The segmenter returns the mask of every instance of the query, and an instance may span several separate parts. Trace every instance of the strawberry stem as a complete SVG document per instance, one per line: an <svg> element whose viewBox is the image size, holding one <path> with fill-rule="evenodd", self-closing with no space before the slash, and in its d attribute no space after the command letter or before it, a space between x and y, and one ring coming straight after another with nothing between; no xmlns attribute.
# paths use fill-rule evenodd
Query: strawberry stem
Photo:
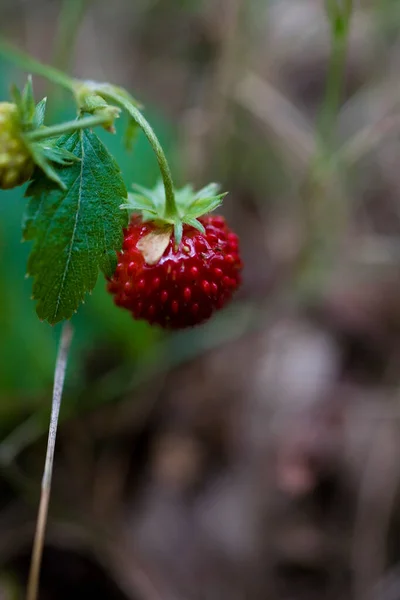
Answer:
<svg viewBox="0 0 400 600"><path fill-rule="evenodd" d="M169 165L161 145L151 126L139 110L129 99L129 95L123 90L108 84L88 82L87 93L96 93L106 100L111 100L117 103L127 111L132 118L141 128L145 134L156 155L163 181L165 192L165 208L164 217L169 220L179 221L180 217L176 206L173 182ZM72 92L79 103L77 91L82 88L83 82L72 78L55 68L48 66L18 50L3 40L0 35L0 55L16 64L22 69L33 72L50 80L66 88Z"/></svg>
<svg viewBox="0 0 400 600"><path fill-rule="evenodd" d="M107 115L96 115L83 118L78 120L74 120L48 127L41 128L24 135L30 142L36 142L41 140L60 136L65 134L72 133L78 130L85 129L108 123L111 118Z"/></svg>
<svg viewBox="0 0 400 600"><path fill-rule="evenodd" d="M161 145L153 129L137 107L134 106L130 101L115 90L107 88L107 90L98 89L97 91L103 98L117 103L124 108L144 132L156 155L163 181L165 193L165 210L164 217L168 219L175 219L179 216L175 200L174 187L171 173L169 165Z"/></svg>

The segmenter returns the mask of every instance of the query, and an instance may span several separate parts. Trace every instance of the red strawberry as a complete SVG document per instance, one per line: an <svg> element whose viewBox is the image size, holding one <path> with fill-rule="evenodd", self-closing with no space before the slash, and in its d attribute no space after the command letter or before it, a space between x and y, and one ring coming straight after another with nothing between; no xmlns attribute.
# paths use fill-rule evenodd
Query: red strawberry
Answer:
<svg viewBox="0 0 400 600"><path fill-rule="evenodd" d="M137 215L132 217L130 224L124 233L123 248L118 257L118 265L114 274L108 284L108 290L114 295L116 304L129 310L136 319L144 319L151 323L155 323L167 328L177 329L196 325L208 319L214 311L223 307L229 300L240 283L240 273L242 265L239 255L238 237L229 230L223 217L210 215L199 218L200 226L204 233L193 226L183 223L182 239L177 248L175 238L172 234L172 227L160 227L153 222L145 222ZM154 239L156 250L154 254Z"/></svg>

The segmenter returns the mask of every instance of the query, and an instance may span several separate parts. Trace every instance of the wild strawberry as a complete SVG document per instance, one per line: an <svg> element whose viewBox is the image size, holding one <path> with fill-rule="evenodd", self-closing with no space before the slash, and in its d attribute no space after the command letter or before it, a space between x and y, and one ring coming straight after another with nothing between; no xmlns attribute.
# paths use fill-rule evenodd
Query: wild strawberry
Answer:
<svg viewBox="0 0 400 600"><path fill-rule="evenodd" d="M32 175L34 164L31 154L22 137L21 132L18 109L16 105L8 102L0 102L0 189L7 189L13 188L22 184L29 180Z"/></svg>
<svg viewBox="0 0 400 600"><path fill-rule="evenodd" d="M129 310L136 319L143 319L166 328L177 329L196 325L208 319L214 311L220 309L228 302L240 283L240 274L242 265L239 255L238 238L227 226L223 217L209 215L199 218L200 227L183 224L182 238L178 246L171 226L160 226L153 222L144 222L141 216L134 215L124 234L123 248L118 257L118 265L114 274L108 284L108 289L114 296L116 304Z"/></svg>

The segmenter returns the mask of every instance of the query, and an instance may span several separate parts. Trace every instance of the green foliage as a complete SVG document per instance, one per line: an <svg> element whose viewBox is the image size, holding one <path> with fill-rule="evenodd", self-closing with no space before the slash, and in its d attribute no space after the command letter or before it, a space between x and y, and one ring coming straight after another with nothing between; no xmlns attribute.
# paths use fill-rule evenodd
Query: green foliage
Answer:
<svg viewBox="0 0 400 600"><path fill-rule="evenodd" d="M33 119L33 125L37 128L43 125L44 123L45 114L47 102L47 98L44 98L40 101L39 101L35 108L35 111Z"/></svg>
<svg viewBox="0 0 400 600"><path fill-rule="evenodd" d="M44 125L45 114L46 110L47 98L43 98L38 104L35 104L32 82L32 78L28 76L28 80L22 92L14 84L11 88L11 93L15 104L17 108L17 128L18 134L23 140L24 148L31 158L36 166L40 168L46 176L60 187L64 189L64 185L54 168L52 163L56 163L65 166L80 160L62 148L56 148L52 140L44 138L43 141L32 141L32 134L37 136L37 131L40 134L49 130Z"/></svg>
<svg viewBox="0 0 400 600"><path fill-rule="evenodd" d="M34 180L26 191L30 199L25 216L24 235L25 240L34 240L34 245L28 261L28 274L34 277L33 298L38 301L37 308L38 317L52 324L71 317L83 300L86 292L91 292L95 286L99 268L107 277L115 270L116 254L122 243L122 229L127 223L127 213L119 208L126 195L126 189L118 166L94 132L80 130L61 138L55 147L73 154L80 161L69 166L57 165L55 169L65 189L60 189L49 182L42 172L37 171Z"/></svg>
<svg viewBox="0 0 400 600"><path fill-rule="evenodd" d="M30 76L22 92L14 85L11 87L11 93L14 101L18 109L19 114L19 118L24 129L29 131L32 127L34 122L40 119L40 114L43 113L43 99L41 102L36 108L33 93L32 79ZM37 109L39 113L35 113Z"/></svg>
<svg viewBox="0 0 400 600"><path fill-rule="evenodd" d="M112 85L77 81L18 52L12 52L20 66L38 73L63 86L73 93L80 121L72 121L70 107L59 101L54 105L50 124L44 122L46 100L39 102L34 111L30 81L26 92L16 92L18 104L25 103L22 127L23 136L37 167L27 195L29 199L24 224L24 237L34 242L27 270L34 278L34 296L38 301L37 309L40 317L52 323L70 317L84 297L94 287L99 268L107 274L114 269L116 250L120 250L123 226L127 223L127 212L120 209L120 204L127 201L127 194L116 163L101 145L100 157L84 146L92 134L79 132L98 125L112 131L113 119L120 114L115 104L124 109L118 122L117 135L112 136L100 128L97 144L103 139L123 171L128 185L133 181L152 187L161 169L164 185L162 200L166 198L166 187L173 189L168 165L161 146L151 127L137 109L138 105L128 92ZM51 386L55 345L60 330L57 326L50 334L48 328L37 320L31 310L29 298L30 281L23 278L29 245L20 243L18 227L24 200L18 191L2 194L0 229L0 284L3 309L2 330L3 343L0 347L0 391L6 391L10 398L2 398L3 423L5 432L44 401L36 392ZM144 323L137 323L121 311L116 310L101 277L90 301L74 318L76 333L71 361L70 384L76 392L88 376L85 360L103 343L119 356L115 375L105 374L99 389L90 391L85 384L85 395L73 394L67 398L68 414L103 401L109 401L132 375L132 369L138 360L153 363L164 342L160 332ZM162 121L155 119L156 130L161 132L162 146L174 137ZM79 201L71 191L81 172L83 194ZM180 194L178 189L175 226L179 232ZM84 141L79 148L67 143L75 136ZM99 104L85 102L93 93L100 96ZM136 147L134 157L125 152L134 142ZM109 202L105 219L102 204L106 196ZM92 200L90 178L98 187ZM105 228L107 233L103 255L101 241ZM110 184L118 178L120 189L116 191ZM64 133L63 143L52 141ZM4 49L0 39L0 55Z"/></svg>
<svg viewBox="0 0 400 600"><path fill-rule="evenodd" d="M1 194L0 211L0 328L1 332L0 355L0 421L5 431L10 431L33 410L40 411L43 433L48 425L48 395L51 391L55 354L61 325L51 328L45 323L39 321L32 307L31 294L32 280L24 277L30 244L21 243L21 216L26 203L21 187ZM80 413L87 405L96 406L100 399L98 390L88 390L86 378L86 357L96 353L99 347L109 347L118 354L121 372L118 376L118 389L127 385L138 358L152 354L162 333L143 322L134 321L127 312L116 309L111 297L107 292L103 277L99 277L92 295L73 318L75 329L74 345L70 361L68 386L71 393L66 396L63 410L66 416ZM112 136L100 128L97 133L121 167L127 186L133 179L147 186L153 185L158 175L157 162L143 133L139 134L135 147L134 157L126 153L123 142L123 134L128 118L124 114L118 123L117 134ZM176 137L174 129L154 110L149 109L150 116L160 134L163 146L173 155L179 155L172 143ZM71 119L70 105L59 101L52 116L58 122ZM116 396L116 384L100 384L102 401L107 402ZM0 63L0 91L5 97L12 75L3 77Z"/></svg>

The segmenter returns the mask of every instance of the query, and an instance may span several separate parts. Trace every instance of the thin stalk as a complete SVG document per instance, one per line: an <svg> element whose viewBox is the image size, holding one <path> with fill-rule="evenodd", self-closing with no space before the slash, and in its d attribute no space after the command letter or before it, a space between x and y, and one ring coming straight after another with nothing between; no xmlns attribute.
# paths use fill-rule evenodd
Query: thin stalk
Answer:
<svg viewBox="0 0 400 600"><path fill-rule="evenodd" d="M346 61L348 42L352 10L352 0L345 0L343 8L338 6L339 0L326 0L327 12L331 27L331 45L332 49L328 67L325 97L322 103L319 125L319 131L320 143L322 143L322 153L328 155L333 152L335 143L334 136L337 119L343 92Z"/></svg>
<svg viewBox="0 0 400 600"><path fill-rule="evenodd" d="M135 122L139 125L145 134L156 155L164 185L166 202L165 203L165 218L174 218L178 213L175 201L174 189L172 177L168 162L160 143L152 128L148 122L137 107L115 88L109 85L99 84L91 87L91 91L100 95L105 99L115 102L125 109L130 115ZM70 91L77 97L77 92L82 83L74 79L54 68L44 64L28 56L0 38L0 55L27 71L32 72L64 87Z"/></svg>
<svg viewBox="0 0 400 600"><path fill-rule="evenodd" d="M43 64L39 61L29 56L15 48L0 37L0 56L2 56L27 72L31 72L43 77L73 92L75 88L75 80L57 69L47 65Z"/></svg>
<svg viewBox="0 0 400 600"><path fill-rule="evenodd" d="M40 570L42 559L50 496L54 458L55 446L59 414L69 351L72 339L73 329L67 321L63 326L55 371L51 413L49 430L47 448L38 515L34 540L30 571L29 575L26 600L37 600L38 596Z"/></svg>
<svg viewBox="0 0 400 600"><path fill-rule="evenodd" d="M36 142L45 139L62 135L76 131L93 127L107 123L110 121L110 117L106 115L96 115L83 118L78 120L74 120L41 129L38 129L29 133L25 134L26 139L32 142Z"/></svg>
<svg viewBox="0 0 400 600"><path fill-rule="evenodd" d="M305 297L315 297L323 287L324 279L329 271L329 267L337 251L338 242L345 225L346 207L339 170L341 155L337 153L336 127L343 91L348 41L354 0L325 0L326 9L331 31L331 52L327 72L325 95L321 104L317 134L317 142L314 156L310 164L310 170L301 192L304 203L305 233L305 242L299 257L298 267L300 286Z"/></svg>
<svg viewBox="0 0 400 600"><path fill-rule="evenodd" d="M111 100L117 103L125 109L144 132L155 153L159 166L164 185L166 202L165 205L165 217L168 218L174 217L177 213L177 209L175 201L174 188L172 177L169 165L161 145L154 131L148 122L139 110L130 102L118 93L108 89L106 90L99 90L99 94L107 100Z"/></svg>

